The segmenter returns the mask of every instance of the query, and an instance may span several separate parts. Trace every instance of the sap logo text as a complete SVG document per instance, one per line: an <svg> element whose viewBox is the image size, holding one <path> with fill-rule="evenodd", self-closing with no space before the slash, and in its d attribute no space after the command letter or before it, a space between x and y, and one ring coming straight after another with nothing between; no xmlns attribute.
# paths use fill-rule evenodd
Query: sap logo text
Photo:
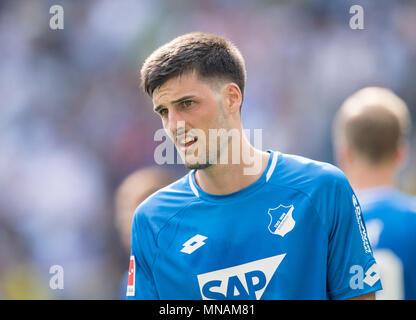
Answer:
<svg viewBox="0 0 416 320"><path fill-rule="evenodd" d="M203 274L197 276L202 298L205 300L212 300L237 299L241 300L246 299L254 299L259 300L262 296L269 283L286 254L282 254L224 269L214 271Z"/></svg>

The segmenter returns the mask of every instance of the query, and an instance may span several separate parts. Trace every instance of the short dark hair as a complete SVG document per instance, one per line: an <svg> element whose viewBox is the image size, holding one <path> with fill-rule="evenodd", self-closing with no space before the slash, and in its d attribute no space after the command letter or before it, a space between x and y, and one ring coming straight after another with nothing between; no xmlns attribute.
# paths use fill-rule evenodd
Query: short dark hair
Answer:
<svg viewBox="0 0 416 320"><path fill-rule="evenodd" d="M187 72L196 71L197 75L203 78L218 78L231 81L238 85L243 96L246 78L246 73L244 60L239 50L229 41L222 37L216 35L199 32L193 32L178 37L154 51L145 61L141 70L141 84L146 93L152 96L155 89L164 84L167 80L181 75Z"/></svg>

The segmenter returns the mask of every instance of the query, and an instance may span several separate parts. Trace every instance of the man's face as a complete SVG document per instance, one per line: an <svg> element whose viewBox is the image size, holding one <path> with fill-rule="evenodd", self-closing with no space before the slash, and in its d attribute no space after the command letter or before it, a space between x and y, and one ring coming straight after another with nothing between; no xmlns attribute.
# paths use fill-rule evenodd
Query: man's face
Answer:
<svg viewBox="0 0 416 320"><path fill-rule="evenodd" d="M161 86L155 89L153 93L153 97L154 111L161 117L164 128L174 143L186 166L191 169L203 169L209 167L209 129L227 129L227 123L222 104L222 92L220 86L216 90L205 81L200 80L195 72L190 72L179 77L173 78L167 81ZM222 146L217 146L216 158L217 158Z"/></svg>

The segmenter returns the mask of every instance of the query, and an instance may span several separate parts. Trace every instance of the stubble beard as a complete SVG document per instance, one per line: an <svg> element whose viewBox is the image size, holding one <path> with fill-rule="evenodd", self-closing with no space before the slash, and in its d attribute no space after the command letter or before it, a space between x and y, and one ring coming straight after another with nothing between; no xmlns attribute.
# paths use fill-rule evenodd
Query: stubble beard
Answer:
<svg viewBox="0 0 416 320"><path fill-rule="evenodd" d="M191 163L184 161L185 165L188 169L203 170L212 167L212 166L220 163L221 154L225 152L229 153L228 152L232 139L233 138L229 137L224 145L220 145L221 138L220 141L215 141L219 144L217 144L216 153L214 157L211 157L211 151L209 147L209 145L206 151L204 159L199 159L198 163ZM186 161L186 157L185 155L185 159Z"/></svg>
<svg viewBox="0 0 416 320"><path fill-rule="evenodd" d="M190 163L186 161L186 153L183 158L185 166L189 169L202 170L209 168L216 164L220 163L220 157L221 153L228 149L230 142L231 141L227 141L226 145L221 146L219 142L218 142L216 150L215 160L212 161L209 138L207 140L208 135L207 134L205 140L207 144L205 152L205 156L204 159L198 159L198 163ZM223 125L225 124L225 119L223 111L223 105L219 100L219 112L217 120Z"/></svg>

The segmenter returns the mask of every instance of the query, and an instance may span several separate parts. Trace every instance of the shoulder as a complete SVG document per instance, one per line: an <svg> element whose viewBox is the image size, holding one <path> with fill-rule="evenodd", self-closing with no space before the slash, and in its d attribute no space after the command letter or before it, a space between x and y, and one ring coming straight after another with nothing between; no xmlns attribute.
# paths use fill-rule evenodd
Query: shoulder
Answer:
<svg viewBox="0 0 416 320"><path fill-rule="evenodd" d="M348 211L353 212L354 201L356 201L353 191L345 175L340 169L329 163L317 161L300 156L280 153L278 157L275 171L270 179L272 184L284 189L290 189L295 192L297 192L308 198L311 206L321 220L323 225L331 225L336 216L343 215Z"/></svg>
<svg viewBox="0 0 416 320"><path fill-rule="evenodd" d="M398 190L395 190L395 196L391 200L398 209L404 212L409 215L412 219L416 219L416 197L405 193Z"/></svg>
<svg viewBox="0 0 416 320"><path fill-rule="evenodd" d="M179 212L197 199L191 189L189 182L189 173L171 184L153 193L147 198L135 209L133 220L133 226L136 225L136 227L145 225L149 230L156 234L164 225L168 221Z"/></svg>
<svg viewBox="0 0 416 320"><path fill-rule="evenodd" d="M375 188L360 190L359 193L360 198L365 209L370 212L376 212L380 211L385 212L392 212L404 215L407 215L412 218L416 216L416 198L399 190L394 188L389 188L377 187Z"/></svg>
<svg viewBox="0 0 416 320"><path fill-rule="evenodd" d="M321 190L331 188L335 185L339 185L350 186L345 175L340 169L333 165L328 163L314 160L302 156L279 153L275 173L272 182L277 183L301 190L306 193L310 193L317 189Z"/></svg>

